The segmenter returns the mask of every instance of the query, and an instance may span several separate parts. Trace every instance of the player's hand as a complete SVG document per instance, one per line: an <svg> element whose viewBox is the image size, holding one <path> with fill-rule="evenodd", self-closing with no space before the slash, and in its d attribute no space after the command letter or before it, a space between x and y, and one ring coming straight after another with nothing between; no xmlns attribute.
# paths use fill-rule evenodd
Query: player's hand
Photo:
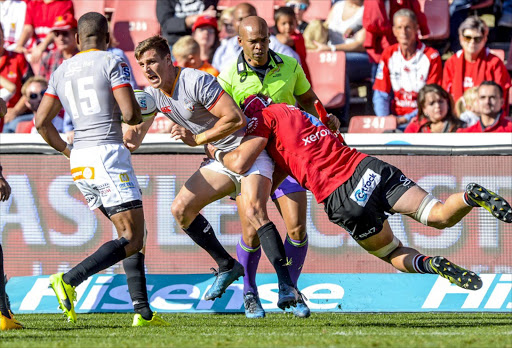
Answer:
<svg viewBox="0 0 512 348"><path fill-rule="evenodd" d="M182 141L186 144L192 147L197 146L197 144L194 138L194 134L185 128L171 121L172 122L170 134L173 139Z"/></svg>
<svg viewBox="0 0 512 348"><path fill-rule="evenodd" d="M6 201L9 197L11 193L11 188L10 186L0 173L0 201Z"/></svg>
<svg viewBox="0 0 512 348"><path fill-rule="evenodd" d="M205 153L210 159L214 159L214 154L217 149L216 147L210 144L205 144L204 149L205 149Z"/></svg>
<svg viewBox="0 0 512 348"><path fill-rule="evenodd" d="M340 127L341 123L339 119L334 115L332 114L328 114L329 118L328 127L334 132L338 131Z"/></svg>

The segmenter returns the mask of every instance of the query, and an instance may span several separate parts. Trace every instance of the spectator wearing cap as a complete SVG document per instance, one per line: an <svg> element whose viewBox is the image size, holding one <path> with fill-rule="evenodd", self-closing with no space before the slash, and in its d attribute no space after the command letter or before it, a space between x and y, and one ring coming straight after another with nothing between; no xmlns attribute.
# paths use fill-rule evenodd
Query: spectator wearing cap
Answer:
<svg viewBox="0 0 512 348"><path fill-rule="evenodd" d="M4 123L12 122L16 117L20 115L25 107L21 107L16 108L21 96L21 88L24 81L33 75L32 71L23 54L5 50L3 43L3 37L4 37L2 28L0 25L0 97L7 102L8 111L4 118L0 119L0 131L2 130Z"/></svg>
<svg viewBox="0 0 512 348"><path fill-rule="evenodd" d="M470 127L459 129L458 132L476 133L483 132L504 132L508 133L512 132L512 121L506 117L506 113L503 111L504 99L504 91L500 85L493 81L484 81L478 88L478 97L477 101L479 110L478 109L478 114L481 120Z"/></svg>
<svg viewBox="0 0 512 348"><path fill-rule="evenodd" d="M237 59L243 49L239 43L239 36L237 35L224 41L222 45L215 51L212 64L219 72L229 68ZM238 33L240 22L245 18L251 16L257 16L257 12L255 7L249 3L240 3L235 6L234 13L234 20L233 25L236 33ZM270 35L269 40L269 48L274 52L283 54L295 58L300 64L301 62L299 55L292 49L288 46L281 43L274 35Z"/></svg>
<svg viewBox="0 0 512 348"><path fill-rule="evenodd" d="M56 49L45 54L43 57L39 72L39 75L49 80L52 73L61 65L63 61L72 57L79 52L75 37L77 25L77 21L70 13L57 17L51 30L55 38L54 41Z"/></svg>
<svg viewBox="0 0 512 348"><path fill-rule="evenodd" d="M14 50L23 30L27 6L26 2L22 0L0 0L0 23L4 29L4 47L8 50Z"/></svg>
<svg viewBox="0 0 512 348"><path fill-rule="evenodd" d="M74 16L74 10L72 0L33 0L27 2L27 8L24 27L21 36L16 45L15 51L19 53L24 52L30 54L30 62L37 65L45 51L54 49L53 41L54 37L51 30L57 17L62 16L68 13ZM26 52L24 46L28 44Z"/></svg>
<svg viewBox="0 0 512 348"><path fill-rule="evenodd" d="M373 101L375 114L379 116L394 116L397 121L398 128L403 130L412 118L417 115L417 97L420 90L425 84L440 84L442 77L442 63L441 58L437 50L427 46L417 39L418 25L415 13L409 9L401 9L394 14L393 23L393 33L398 43L388 47L383 51L381 60L375 77Z"/></svg>
<svg viewBox="0 0 512 348"><path fill-rule="evenodd" d="M203 61L201 58L201 50L199 45L192 36L188 35L181 38L173 45L172 50L172 54L175 59L175 65L181 67L192 68L206 72L216 77L220 73L207 61Z"/></svg>
<svg viewBox="0 0 512 348"><path fill-rule="evenodd" d="M511 79L504 64L499 57L492 54L486 46L488 31L487 25L477 16L468 17L459 27L459 38L462 48L445 62L442 85L451 95L455 101L462 97L466 90L479 85L485 80L494 81L500 85L504 92L504 95L508 95L511 84Z"/></svg>
<svg viewBox="0 0 512 348"><path fill-rule="evenodd" d="M218 28L218 24L216 18L206 15L198 17L192 28L192 35L193 39L197 42L200 48L200 56L201 60L207 62L211 62L216 49L219 47Z"/></svg>

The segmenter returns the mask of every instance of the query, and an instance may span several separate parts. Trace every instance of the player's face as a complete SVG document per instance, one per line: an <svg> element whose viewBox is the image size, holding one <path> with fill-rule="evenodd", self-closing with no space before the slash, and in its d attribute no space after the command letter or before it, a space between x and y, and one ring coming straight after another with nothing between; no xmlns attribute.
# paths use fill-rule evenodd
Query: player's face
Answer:
<svg viewBox="0 0 512 348"><path fill-rule="evenodd" d="M432 123L442 122L447 115L448 111L448 101L442 97L442 96L435 92L428 92L425 97L425 104L423 108L423 113L428 116Z"/></svg>
<svg viewBox="0 0 512 348"><path fill-rule="evenodd" d="M242 46L245 58L250 65L258 67L266 64L268 59L269 41L268 29L257 26L246 26L242 32L242 36L239 36L238 39L239 45Z"/></svg>
<svg viewBox="0 0 512 348"><path fill-rule="evenodd" d="M276 24L278 32L284 34L293 34L296 28L296 20L295 16L283 15L281 16L280 16Z"/></svg>
<svg viewBox="0 0 512 348"><path fill-rule="evenodd" d="M143 71L146 78L153 88L160 88L166 91L172 89L172 85L174 81L174 70L171 61L170 55L166 55L165 57L161 57L154 49L150 49L143 54L138 61L139 65Z"/></svg>
<svg viewBox="0 0 512 348"><path fill-rule="evenodd" d="M403 16L399 16L394 19L393 29L393 33L397 40L401 45L406 45L410 46L416 41L416 37L418 29L418 25L409 17Z"/></svg>
<svg viewBox="0 0 512 348"><path fill-rule="evenodd" d="M498 114L501 110L503 103L503 98L501 98L500 93L497 87L490 85L492 86L483 85L478 88L478 102L479 110L481 114L493 117Z"/></svg>

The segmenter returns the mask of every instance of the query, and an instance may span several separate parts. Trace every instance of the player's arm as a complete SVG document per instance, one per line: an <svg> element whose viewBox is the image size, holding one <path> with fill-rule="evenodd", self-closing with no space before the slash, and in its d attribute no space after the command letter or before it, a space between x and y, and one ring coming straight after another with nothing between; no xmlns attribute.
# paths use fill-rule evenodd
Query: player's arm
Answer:
<svg viewBox="0 0 512 348"><path fill-rule="evenodd" d="M45 94L38 109L35 119L35 126L38 132L49 145L69 158L70 154L70 149L67 144L60 136L52 121L62 108L59 98Z"/></svg>
<svg viewBox="0 0 512 348"><path fill-rule="evenodd" d="M139 148L144 138L151 126L156 116L156 113L154 116L146 118L143 122L135 126L131 126L125 123L122 123L123 135L123 141L126 147L132 152Z"/></svg>
<svg viewBox="0 0 512 348"><path fill-rule="evenodd" d="M253 165L257 158L267 145L268 139L260 136L249 135L244 137L239 147L230 152L223 152L211 146L208 147L207 154L214 158L224 165L227 168L235 173L242 174L248 171Z"/></svg>
<svg viewBox="0 0 512 348"><path fill-rule="evenodd" d="M134 95L133 88L129 85L113 89L113 94L116 101L120 108L124 122L130 125L137 125L142 122L142 117L140 108Z"/></svg>
<svg viewBox="0 0 512 348"><path fill-rule="evenodd" d="M246 125L246 119L240 108L236 104L232 97L223 92L213 107L209 110L211 114L219 118L219 119L211 129L206 130L206 131L196 135L194 138L196 145L202 145L222 139L238 130Z"/></svg>

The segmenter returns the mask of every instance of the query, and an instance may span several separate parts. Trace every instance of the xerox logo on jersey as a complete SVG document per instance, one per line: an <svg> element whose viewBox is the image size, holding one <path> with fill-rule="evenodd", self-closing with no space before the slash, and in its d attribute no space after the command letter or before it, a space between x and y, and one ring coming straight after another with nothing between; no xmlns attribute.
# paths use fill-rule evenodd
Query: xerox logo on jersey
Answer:
<svg viewBox="0 0 512 348"><path fill-rule="evenodd" d="M249 120L246 130L246 134L250 134L257 129L258 125L258 118L256 117L254 117Z"/></svg>
<svg viewBox="0 0 512 348"><path fill-rule="evenodd" d="M381 176L370 169L367 169L363 176L354 190L350 196L350 198L363 208L368 201L371 195L376 187L380 182Z"/></svg>
<svg viewBox="0 0 512 348"><path fill-rule="evenodd" d="M315 133L308 136L302 139L303 143L304 141L304 146L306 146L313 143L326 136L331 135L330 131L329 131L326 129L321 129Z"/></svg>

